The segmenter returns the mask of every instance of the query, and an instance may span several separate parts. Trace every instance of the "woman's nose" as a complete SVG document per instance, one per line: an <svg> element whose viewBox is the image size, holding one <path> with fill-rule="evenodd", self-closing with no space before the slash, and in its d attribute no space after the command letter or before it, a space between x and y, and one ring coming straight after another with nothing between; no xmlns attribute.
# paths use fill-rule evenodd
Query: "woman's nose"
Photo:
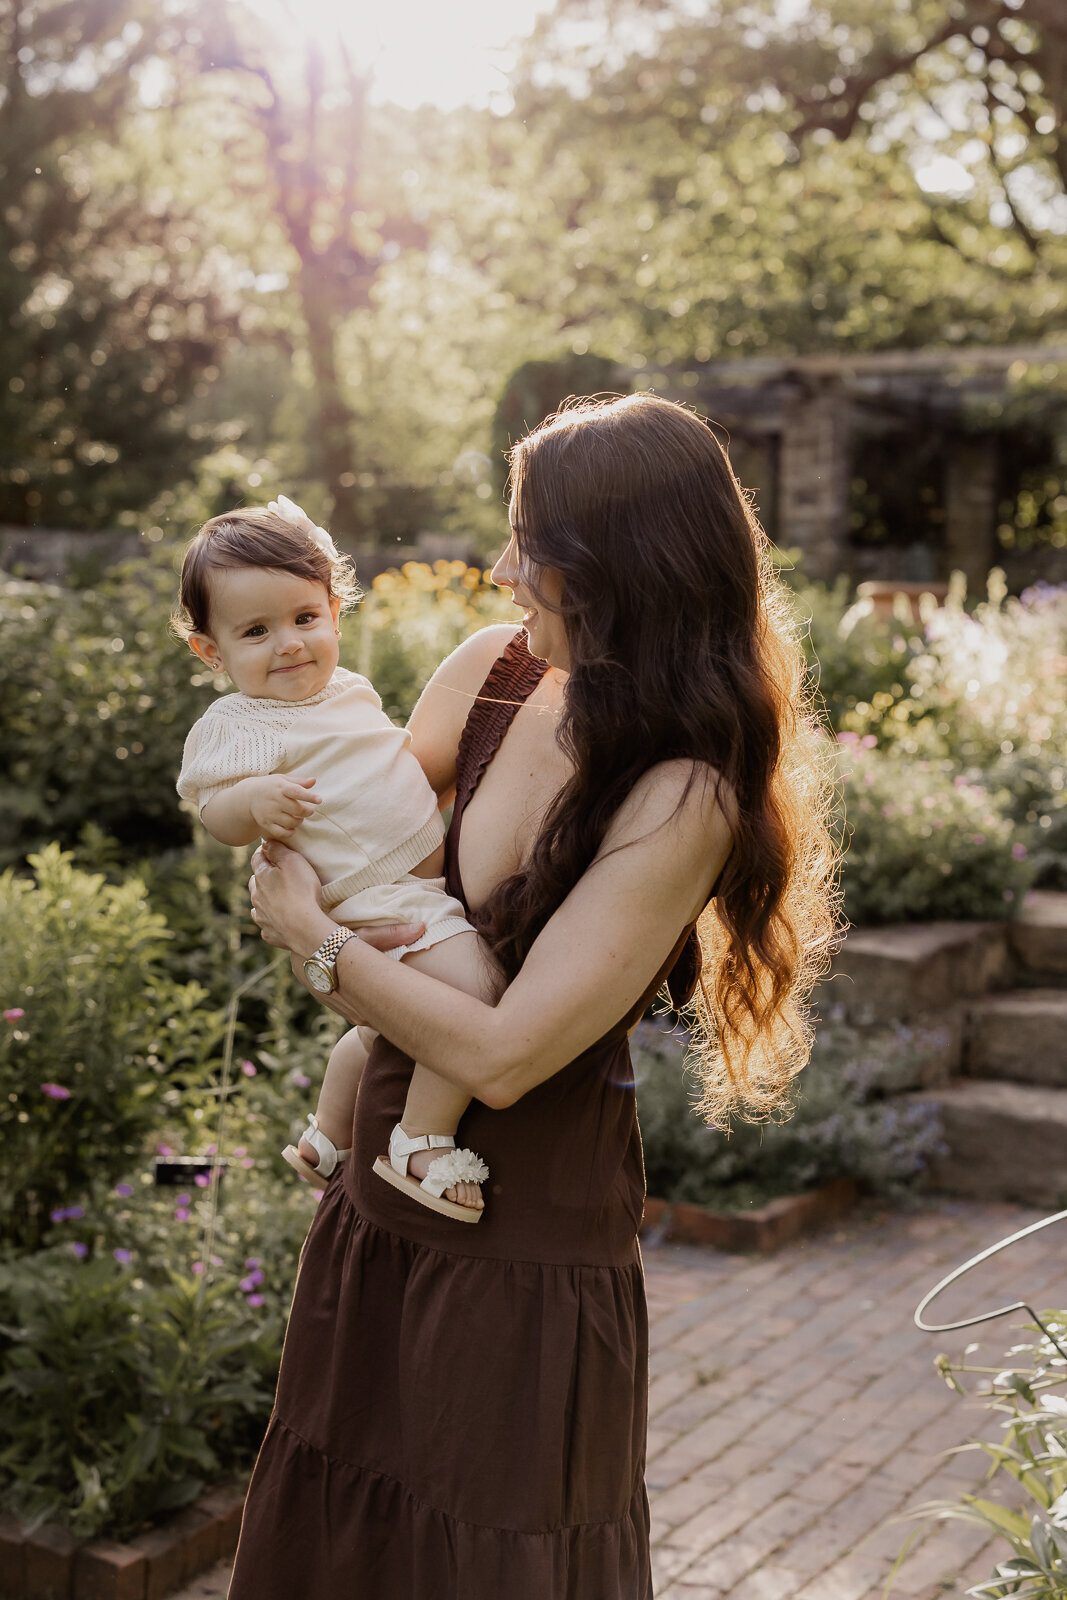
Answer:
<svg viewBox="0 0 1067 1600"><path fill-rule="evenodd" d="M518 580L517 562L514 558L514 540L512 540L498 559L490 573L490 580L495 586L514 588Z"/></svg>

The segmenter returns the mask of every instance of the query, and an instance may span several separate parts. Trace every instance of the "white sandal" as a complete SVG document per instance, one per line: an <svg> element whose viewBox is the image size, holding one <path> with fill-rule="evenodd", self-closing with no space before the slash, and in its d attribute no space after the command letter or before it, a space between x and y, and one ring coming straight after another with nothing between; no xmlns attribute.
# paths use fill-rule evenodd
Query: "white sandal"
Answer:
<svg viewBox="0 0 1067 1600"><path fill-rule="evenodd" d="M350 1147L339 1151L331 1140L320 1130L316 1115L308 1114L308 1129L300 1136L319 1154L319 1164L315 1168L301 1156L297 1147L291 1144L282 1150L283 1159L317 1189L325 1189L329 1179L339 1165L347 1159L351 1152Z"/></svg>
<svg viewBox="0 0 1067 1600"><path fill-rule="evenodd" d="M460 1183L484 1184L489 1176L489 1169L475 1153L468 1149L456 1149L454 1136L431 1134L409 1138L397 1123L390 1137L388 1161L383 1156L376 1159L372 1170L381 1178L428 1208L460 1221L477 1223L483 1211L444 1199L444 1191ZM438 1148L450 1152L435 1159L421 1182L407 1171L411 1154Z"/></svg>

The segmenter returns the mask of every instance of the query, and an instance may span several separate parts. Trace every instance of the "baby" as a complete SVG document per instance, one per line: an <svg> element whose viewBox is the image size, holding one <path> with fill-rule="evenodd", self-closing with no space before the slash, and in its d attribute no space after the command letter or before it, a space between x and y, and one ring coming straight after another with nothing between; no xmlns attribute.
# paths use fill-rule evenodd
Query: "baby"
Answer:
<svg viewBox="0 0 1067 1600"><path fill-rule="evenodd" d="M422 921L427 931L416 941L388 954L487 1001L497 997L491 960L457 900L444 888L444 830L435 795L410 748L410 734L393 726L369 680L338 666L339 617L359 596L351 563L293 501L281 497L266 508L241 510L213 518L203 526L184 555L175 628L205 664L228 675L238 692L219 697L188 734L177 791L196 804L201 820L216 840L239 847L263 838L293 843L323 880L322 904L335 920L350 927ZM426 1206L466 1223L480 1220L488 1168L471 1150L456 1150L454 1137L468 1097L423 1066L415 1065L403 1113L373 1171ZM374 1033L355 1028L341 1038L329 1057L317 1109L298 1145L281 1152L290 1164L320 1189L347 1155L358 1084ZM309 979L326 993L337 985L333 965L343 935L335 934L312 959Z"/></svg>

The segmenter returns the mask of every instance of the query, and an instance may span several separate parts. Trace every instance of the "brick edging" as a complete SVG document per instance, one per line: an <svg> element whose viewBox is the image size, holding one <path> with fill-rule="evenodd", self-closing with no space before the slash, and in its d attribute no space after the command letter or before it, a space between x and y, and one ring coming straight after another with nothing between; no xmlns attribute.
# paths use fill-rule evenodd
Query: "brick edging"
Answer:
<svg viewBox="0 0 1067 1600"><path fill-rule="evenodd" d="M210 1490L191 1506L158 1527L122 1543L106 1539L82 1541L58 1525L43 1525L30 1533L9 1513L0 1513L0 1596L5 1600L161 1600L235 1550L239 1533L246 1486L230 1483Z"/></svg>
<svg viewBox="0 0 1067 1600"><path fill-rule="evenodd" d="M671 1203L651 1197L646 1200L641 1234L654 1229L663 1230L663 1236L676 1242L710 1245L725 1251L769 1253L852 1212L860 1191L855 1179L837 1178L803 1194L780 1197L757 1209L742 1213L719 1213L705 1207L685 1202Z"/></svg>

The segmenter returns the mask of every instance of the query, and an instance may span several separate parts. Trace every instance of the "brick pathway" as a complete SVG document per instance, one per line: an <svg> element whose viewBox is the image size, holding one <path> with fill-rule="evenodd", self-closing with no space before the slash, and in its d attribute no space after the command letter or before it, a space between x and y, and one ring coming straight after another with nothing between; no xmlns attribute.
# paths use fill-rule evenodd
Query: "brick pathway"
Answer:
<svg viewBox="0 0 1067 1600"><path fill-rule="evenodd" d="M867 1212L846 1226L765 1259L741 1258L690 1247L645 1246L652 1336L648 1483L652 1508L657 1600L879 1600L885 1578L912 1525L882 1526L887 1517L919 1502L978 1484L983 1467L976 1451L946 1460L940 1453L990 1425L984 1411L952 1394L935 1374L932 1357L940 1350L957 1353L976 1336L992 1365L1014 1340L1008 1320L968 1333L923 1336L912 1324L912 1311L926 1289L964 1258L1040 1215L1004 1204L941 1201L911 1212ZM938 1321L1023 1298L1040 1307L1067 1304L1064 1232L1052 1228L986 1264L937 1303ZM955 1522L930 1529L912 1546L893 1589L893 1600L950 1600L990 1573L993 1559L980 1531ZM185 1590L178 1600L215 1600L225 1594L227 1571L222 1565Z"/></svg>

